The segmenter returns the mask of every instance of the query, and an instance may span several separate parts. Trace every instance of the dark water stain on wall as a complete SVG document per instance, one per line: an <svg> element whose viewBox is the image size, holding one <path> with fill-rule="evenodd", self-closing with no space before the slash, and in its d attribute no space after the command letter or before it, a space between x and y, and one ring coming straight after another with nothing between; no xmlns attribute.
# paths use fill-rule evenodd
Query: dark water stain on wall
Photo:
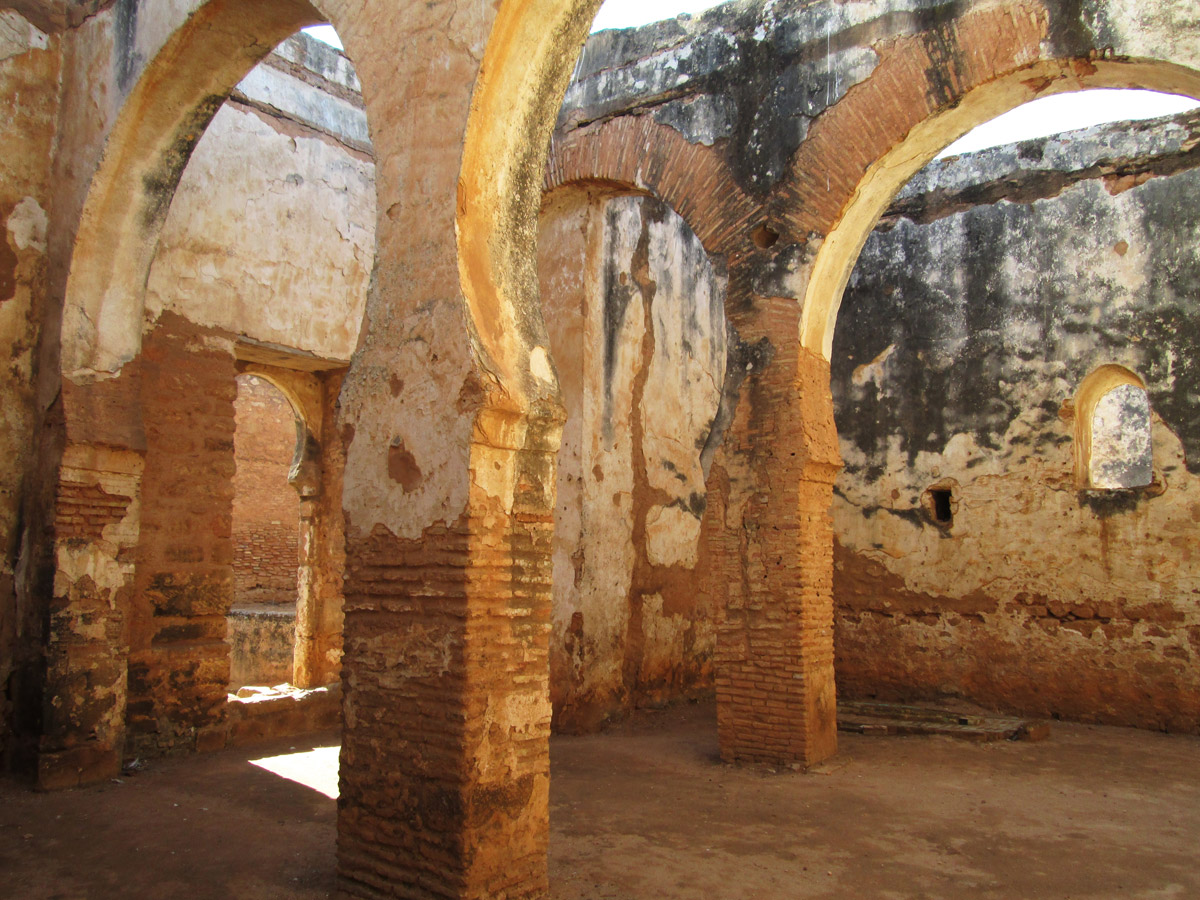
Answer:
<svg viewBox="0 0 1200 900"><path fill-rule="evenodd" d="M1055 404L1067 399L1087 373L1108 362L1123 364L1145 379L1153 407L1184 443L1189 471L1200 470L1200 361L1195 340L1200 333L1200 208L1200 170L1188 170L1112 196L1098 179L1073 185L1057 197L1028 203L1001 202L960 211L922 226L900 219L888 230L878 230L866 244L846 290L835 334L832 378L840 433L866 456L870 470L880 471L890 441L897 438L911 465L919 452L940 452L955 433L971 433L980 446L999 452L1010 424L1032 404L1047 403L1040 420L1051 422ZM873 379L861 367L886 354ZM1061 379L1060 396L1047 397L1048 379Z"/></svg>

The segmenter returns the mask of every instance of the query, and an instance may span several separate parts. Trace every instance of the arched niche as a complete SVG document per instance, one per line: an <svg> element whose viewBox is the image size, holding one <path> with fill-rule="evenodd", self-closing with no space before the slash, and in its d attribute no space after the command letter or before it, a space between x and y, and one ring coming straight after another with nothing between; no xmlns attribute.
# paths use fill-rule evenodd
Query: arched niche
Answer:
<svg viewBox="0 0 1200 900"><path fill-rule="evenodd" d="M1075 396L1075 437L1074 448L1076 480L1082 490L1117 490L1149 486L1153 480L1153 456L1151 434L1151 408L1145 384L1136 374L1120 365L1103 365L1091 373L1081 382Z"/></svg>

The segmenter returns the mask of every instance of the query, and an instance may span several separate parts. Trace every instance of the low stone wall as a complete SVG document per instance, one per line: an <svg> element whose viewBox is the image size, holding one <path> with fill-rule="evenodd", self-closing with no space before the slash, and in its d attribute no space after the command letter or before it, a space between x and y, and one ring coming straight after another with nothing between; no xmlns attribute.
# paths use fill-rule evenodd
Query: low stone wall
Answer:
<svg viewBox="0 0 1200 900"><path fill-rule="evenodd" d="M342 691L340 683L311 690L294 689L279 691L241 692L248 695L232 697L227 706L225 746L236 746L284 736L334 730L340 728L342 723Z"/></svg>
<svg viewBox="0 0 1200 900"><path fill-rule="evenodd" d="M239 607L234 609L227 618L228 627L227 638L230 648L230 690L234 691L246 685L275 685L292 682L296 621L295 610L263 605L256 607Z"/></svg>

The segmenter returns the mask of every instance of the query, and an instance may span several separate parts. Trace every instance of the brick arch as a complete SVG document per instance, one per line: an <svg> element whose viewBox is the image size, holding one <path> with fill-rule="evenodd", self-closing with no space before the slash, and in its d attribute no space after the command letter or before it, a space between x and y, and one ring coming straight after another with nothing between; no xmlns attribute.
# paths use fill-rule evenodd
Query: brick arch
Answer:
<svg viewBox="0 0 1200 900"><path fill-rule="evenodd" d="M733 177L725 155L706 145L688 142L677 130L655 122L650 116L614 118L603 123L571 131L564 137L553 137L542 189L547 192L572 183L593 182L615 185L633 192L648 193L665 203L689 224L709 254L738 258L754 251L749 231L765 217L761 205L746 194Z"/></svg>
<svg viewBox="0 0 1200 900"><path fill-rule="evenodd" d="M788 178L774 201L790 238L797 241L820 240L805 294L800 326L802 348L827 361L831 357L834 326L843 291L864 242L898 190L945 147L980 124L1040 96L1096 88L1143 88L1200 97L1200 72L1178 62L1118 56L1111 47L1096 49L1084 56L1059 58L1050 54L1053 15L1046 8L1017 4L974 10L945 25L892 42L882 50L876 70L815 122L808 138L790 161Z"/></svg>

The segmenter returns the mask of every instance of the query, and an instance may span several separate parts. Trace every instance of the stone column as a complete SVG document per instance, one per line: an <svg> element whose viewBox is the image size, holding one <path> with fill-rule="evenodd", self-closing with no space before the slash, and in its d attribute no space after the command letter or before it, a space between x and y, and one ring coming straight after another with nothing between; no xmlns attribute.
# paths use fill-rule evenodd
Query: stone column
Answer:
<svg viewBox="0 0 1200 900"><path fill-rule="evenodd" d="M301 493L299 512L297 590L294 657L292 683L298 688L314 688L324 684L324 674L320 651L320 609L317 602L315 585L317 565L318 497Z"/></svg>
<svg viewBox="0 0 1200 900"><path fill-rule="evenodd" d="M319 390L323 407L317 420L322 438L318 441L308 433L299 477L293 475L291 482L300 495L298 557L296 637L292 683L301 688L317 688L336 681L340 673L342 637L342 586L345 558L345 541L341 510L343 451L333 425L332 405L341 382L341 372L322 377Z"/></svg>
<svg viewBox="0 0 1200 900"><path fill-rule="evenodd" d="M363 330L338 403L346 457L343 496L347 550L343 670L344 707L338 859L339 887L348 897L525 898L547 892L550 577L554 468L563 415L537 303L536 214L551 126L592 8L582 2L507 0L500 4L398 4L389 0L344 0L345 19L330 11L362 80L377 164L377 257Z"/></svg>
<svg viewBox="0 0 1200 900"><path fill-rule="evenodd" d="M309 567L301 576L302 596L307 596L308 610L301 633L301 616L298 609L298 634L295 681L298 687L319 687L335 681L339 678L342 651L343 605L343 579L345 567L345 537L342 507L342 485L344 465L344 450L337 430L334 410L344 371L332 371L321 374L320 491L312 498L310 511L307 501L301 503L301 551ZM302 638L305 662L301 663Z"/></svg>

